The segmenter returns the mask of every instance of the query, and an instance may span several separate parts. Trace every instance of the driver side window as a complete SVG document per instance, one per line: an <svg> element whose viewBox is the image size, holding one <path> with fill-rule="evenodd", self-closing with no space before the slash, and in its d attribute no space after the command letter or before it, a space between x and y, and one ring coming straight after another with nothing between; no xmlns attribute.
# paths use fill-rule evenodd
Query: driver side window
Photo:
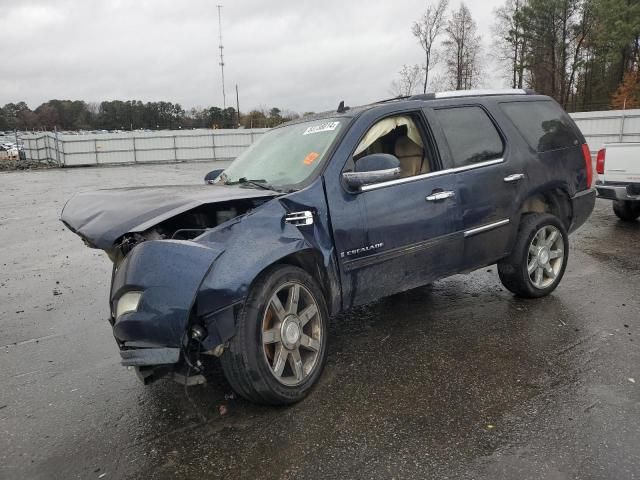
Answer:
<svg viewBox="0 0 640 480"><path fill-rule="evenodd" d="M412 115L405 114L385 118L375 123L364 136L354 153L354 162L370 154L379 153L391 154L398 158L400 165L400 177L404 178L427 173L433 171L431 156L416 122Z"/></svg>

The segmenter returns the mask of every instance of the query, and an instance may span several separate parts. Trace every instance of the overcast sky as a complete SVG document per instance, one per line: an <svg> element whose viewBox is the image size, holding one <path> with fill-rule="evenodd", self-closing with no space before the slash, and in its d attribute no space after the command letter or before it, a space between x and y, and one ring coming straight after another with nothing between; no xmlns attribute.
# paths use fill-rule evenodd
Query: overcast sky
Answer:
<svg viewBox="0 0 640 480"><path fill-rule="evenodd" d="M216 0L0 0L0 104L25 100L32 109L48 99L78 99L94 102L116 99L163 100L181 103L184 108L222 104ZM422 51L409 31L413 22L419 18L426 5L425 0L315 0L218 0L222 5L227 103L235 106L235 83L239 85L241 111L264 105L299 111L318 111L333 108L342 98L350 106L390 97L390 84L403 64L422 62ZM490 44L490 26L493 21L493 9L505 0L467 1L482 35L486 53ZM483 87L503 87L492 66L485 77ZM456 8L460 2L451 0L451 5Z"/></svg>

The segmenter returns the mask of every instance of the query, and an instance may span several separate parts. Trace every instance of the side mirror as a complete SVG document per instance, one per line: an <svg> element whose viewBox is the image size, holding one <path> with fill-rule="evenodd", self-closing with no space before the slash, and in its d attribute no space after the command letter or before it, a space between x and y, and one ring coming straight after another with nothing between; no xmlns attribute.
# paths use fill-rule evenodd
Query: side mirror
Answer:
<svg viewBox="0 0 640 480"><path fill-rule="evenodd" d="M355 190L360 190L362 186L389 181L399 178L400 174L400 162L395 156L388 154L371 154L356 161L354 172L343 172L342 177L349 188Z"/></svg>
<svg viewBox="0 0 640 480"><path fill-rule="evenodd" d="M206 174L204 178L205 185L206 184L212 184L217 177L225 170L223 169L216 169Z"/></svg>

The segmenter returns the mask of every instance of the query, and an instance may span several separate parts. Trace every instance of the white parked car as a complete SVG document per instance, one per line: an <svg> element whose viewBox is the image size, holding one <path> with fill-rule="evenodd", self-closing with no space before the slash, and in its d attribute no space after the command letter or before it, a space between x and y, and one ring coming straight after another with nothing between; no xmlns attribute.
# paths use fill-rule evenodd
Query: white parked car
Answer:
<svg viewBox="0 0 640 480"><path fill-rule="evenodd" d="M8 148L3 145L0 145L0 161L5 160L12 160L18 157L18 152L17 150L13 150Z"/></svg>
<svg viewBox="0 0 640 480"><path fill-rule="evenodd" d="M597 153L596 168L599 178L596 184L597 191L600 198L613 200L613 210L618 217L625 221L633 221L640 217L640 143L609 143Z"/></svg>

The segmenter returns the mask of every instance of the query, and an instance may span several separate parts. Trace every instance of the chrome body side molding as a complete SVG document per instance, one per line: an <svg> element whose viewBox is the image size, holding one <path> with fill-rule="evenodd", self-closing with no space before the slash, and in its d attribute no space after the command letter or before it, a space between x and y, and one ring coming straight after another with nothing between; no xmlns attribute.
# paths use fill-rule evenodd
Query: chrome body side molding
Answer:
<svg viewBox="0 0 640 480"><path fill-rule="evenodd" d="M485 225L465 231L463 236L466 238L495 229L510 223L510 219L505 219L500 221Z"/></svg>
<svg viewBox="0 0 640 480"><path fill-rule="evenodd" d="M457 173L498 164L505 162L503 158L476 163L460 167L452 168L410 177L407 177L380 183L362 186L360 190L364 192L395 185L417 181L424 179L437 177L452 173Z"/></svg>

